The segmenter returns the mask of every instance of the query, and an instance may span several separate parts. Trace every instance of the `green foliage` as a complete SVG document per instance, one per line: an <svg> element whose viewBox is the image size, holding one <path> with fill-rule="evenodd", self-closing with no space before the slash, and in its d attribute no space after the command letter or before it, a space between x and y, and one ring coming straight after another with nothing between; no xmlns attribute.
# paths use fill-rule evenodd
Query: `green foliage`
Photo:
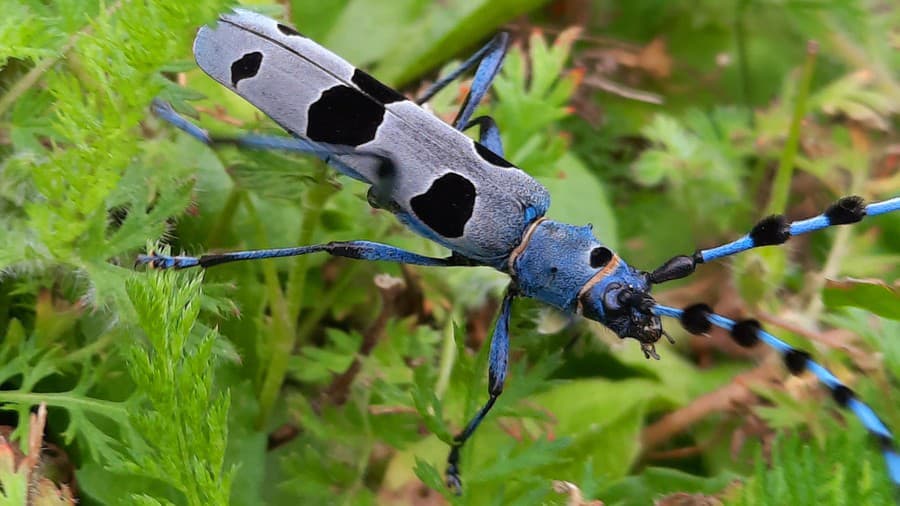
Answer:
<svg viewBox="0 0 900 506"><path fill-rule="evenodd" d="M184 497L176 503L192 505L228 504L231 476L223 468L227 428L227 410L229 402L227 393L215 393L213 383L215 331L205 330L200 336L192 335L200 309L200 279L165 271L159 275L128 279L127 291L138 313L137 323L146 338L146 345L132 346L128 351L128 371L134 381L137 395L129 420L145 442L128 447L129 456L114 467L159 481L182 493Z"/></svg>
<svg viewBox="0 0 900 506"><path fill-rule="evenodd" d="M829 424L830 436L818 445L795 435L781 438L776 442L769 467L765 465L767 457L758 450L756 472L743 488L735 492L730 504L738 505L799 504L841 505L845 504L882 505L893 503L896 497L896 489L890 483L880 462L859 458L860 448L869 445L869 439L863 429L855 424L849 427L841 427L833 422Z"/></svg>
<svg viewBox="0 0 900 506"><path fill-rule="evenodd" d="M647 504L686 494L710 495L735 504L888 504L891 497L881 456L852 415L837 423L833 403L806 379L745 384L742 373L760 368L712 340L692 340L667 321L680 346L661 346L662 363L646 362L635 343L519 299L511 326L513 356L503 396L462 454L463 496L452 496L442 484L449 441L486 400L488 339L505 276L487 269L412 269L319 256L226 265L198 276L134 271L130 265L151 240L192 253L360 239L385 242L430 255L448 254L367 205L365 188L307 157L207 148L149 115L150 100L159 95L216 134L280 130L246 103L199 72L189 57L192 35L234 2L47 2L19 0L4 6L0 34L0 431L26 447L29 413L42 401L49 407L46 434L65 458L41 467L75 475L80 504L411 504L421 501L456 504L572 504L553 484L567 481L586 503ZM874 200L900 194L896 157L900 57L887 40L900 21L900 10L869 0L838 2L784 0L585 2L580 36L558 6L541 0L291 1L252 7L291 22L330 49L396 87L417 83L452 58L463 58L508 21L546 27L549 35L520 29L492 95L476 113L493 115L502 131L506 157L539 179L552 193L551 219L593 225L596 234L633 265L650 269L666 258L739 236L768 210L799 218L815 214L838 195L855 193ZM897 276L900 272L900 216L889 215L742 256L721 269L709 266L658 298L679 305L703 300L733 316L758 315L774 333L810 350L847 383L896 430L900 428ZM465 85L450 85L428 104L444 119L453 118ZM709 403L742 386L742 402ZM633 99L646 91L664 98L662 106Z"/></svg>
<svg viewBox="0 0 900 506"><path fill-rule="evenodd" d="M375 65L374 71L380 78L397 85L402 85L443 63L493 33L498 26L547 2L547 0L454 0L436 3L428 0L401 0L375 3L364 0L350 0L332 8L331 12L340 11L329 30L318 38L329 48L358 65ZM359 44L359 35L362 31L369 35L365 44ZM294 1L294 5L314 3ZM391 30L382 30L386 26L397 26ZM409 44L409 40L416 40L418 44ZM295 16L299 22L306 18ZM310 7L300 7L304 12ZM318 12L322 7L314 7Z"/></svg>
<svg viewBox="0 0 900 506"><path fill-rule="evenodd" d="M863 308L880 316L894 320L900 320L900 295L897 288L881 281L848 279L838 282L828 283L823 293L824 303L830 307L842 307L847 306Z"/></svg>
<svg viewBox="0 0 900 506"><path fill-rule="evenodd" d="M707 113L694 109L687 110L680 120L663 113L655 115L649 124L642 129L642 134L654 145L642 153L634 164L635 180L641 184L651 186L665 184L669 189L671 198L686 214L692 223L712 225L716 231L728 230L734 226L732 215L710 211L727 206L747 206L742 184L748 170L742 161L752 153L752 146L748 145L747 118L741 111L731 108L720 108ZM722 131L729 132L729 137L722 137Z"/></svg>

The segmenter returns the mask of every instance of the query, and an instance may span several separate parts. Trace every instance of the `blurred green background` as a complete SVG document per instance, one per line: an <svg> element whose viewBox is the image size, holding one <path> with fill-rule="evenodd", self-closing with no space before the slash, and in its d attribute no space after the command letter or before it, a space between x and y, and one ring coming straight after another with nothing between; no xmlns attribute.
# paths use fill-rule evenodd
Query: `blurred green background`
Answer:
<svg viewBox="0 0 900 506"><path fill-rule="evenodd" d="M410 268L317 256L221 266L206 272L144 272L131 267L137 254L159 246L187 254L358 239L381 241L434 256L447 253L366 204L365 187L304 156L207 148L149 114L149 102L159 95L217 135L280 131L271 121L197 70L189 52L194 33L235 2L10 1L0 24L0 436L25 442L28 415L42 401L49 406L44 450L35 468L0 465L0 504L68 504L52 482L65 484L82 504L402 504L633 505L656 504L892 504L896 497L877 447L852 415L841 414L812 377L790 378L768 349L738 350L725 336L693 337L666 321L678 344L659 346L662 361L645 361L635 341L621 341L602 326L558 314L533 301L516 301L511 329L513 354L505 393L463 453L464 495L455 498L441 485L449 441L486 399L486 349L506 277L486 268ZM900 7L882 0L607 1L603 0L299 0L250 6L279 18L411 97L503 29L515 43L482 113L495 116L510 160L543 182L554 195L549 217L577 224L592 223L596 234L634 266L650 270L669 257L735 239L766 214L812 217L842 194L877 200L900 195ZM702 300L729 317L757 317L770 331L811 352L873 406L891 428L900 429L900 296L900 212L699 267L697 275L657 291L658 300L678 307ZM446 121L452 119L468 84L464 79L435 97L429 107ZM0 462L15 462L13 452L0 440Z"/></svg>

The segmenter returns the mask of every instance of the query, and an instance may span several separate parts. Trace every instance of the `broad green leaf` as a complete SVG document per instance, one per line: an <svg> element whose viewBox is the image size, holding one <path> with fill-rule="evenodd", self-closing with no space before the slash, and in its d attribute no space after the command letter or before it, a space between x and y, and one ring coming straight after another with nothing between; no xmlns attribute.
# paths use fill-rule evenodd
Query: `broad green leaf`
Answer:
<svg viewBox="0 0 900 506"><path fill-rule="evenodd" d="M455 0L437 3L418 0L406 0L384 4L356 0L351 3L327 40L331 49L357 64L377 63L373 73L387 83L401 86L466 50L472 51L504 23L543 4L547 0ZM376 39L360 45L358 34L362 31ZM405 19L416 22L398 26L397 21ZM410 40L421 41L416 44L408 44Z"/></svg>
<svg viewBox="0 0 900 506"><path fill-rule="evenodd" d="M849 278L840 280L827 280L823 293L823 300L828 307L842 307L846 306L862 308L883 317L895 320L900 320L900 285L892 285L880 280L872 279L858 279Z"/></svg>
<svg viewBox="0 0 900 506"><path fill-rule="evenodd" d="M548 216L561 222L578 225L593 224L594 234L603 242L615 250L619 243L617 222L606 188L601 180L589 172L580 160L569 153L558 160L551 175L537 178L551 193L551 205Z"/></svg>

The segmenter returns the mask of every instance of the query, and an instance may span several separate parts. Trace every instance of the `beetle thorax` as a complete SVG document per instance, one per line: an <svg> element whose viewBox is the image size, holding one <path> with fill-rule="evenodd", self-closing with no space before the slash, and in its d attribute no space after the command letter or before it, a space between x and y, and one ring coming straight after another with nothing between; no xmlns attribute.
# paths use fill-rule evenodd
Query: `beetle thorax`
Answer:
<svg viewBox="0 0 900 506"><path fill-rule="evenodd" d="M522 241L509 257L508 271L515 281L518 289L522 294L548 303L564 311L576 312L579 292L612 261L619 262L618 257L593 236L591 226L575 226L541 218L532 223L523 235Z"/></svg>
<svg viewBox="0 0 900 506"><path fill-rule="evenodd" d="M523 235L523 240L510 256L507 270L513 278L519 292L552 305L566 312L577 313L604 324L622 338L631 337L639 340L647 357L656 357L653 345L662 335L661 321L652 311L654 301L650 295L650 285L646 273L634 269L594 237L591 226L575 226L541 218L532 223Z"/></svg>

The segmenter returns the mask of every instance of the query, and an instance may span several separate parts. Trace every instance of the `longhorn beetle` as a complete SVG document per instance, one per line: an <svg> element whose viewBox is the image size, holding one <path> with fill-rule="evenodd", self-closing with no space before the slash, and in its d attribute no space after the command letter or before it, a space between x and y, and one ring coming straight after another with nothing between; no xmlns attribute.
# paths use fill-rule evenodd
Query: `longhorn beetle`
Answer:
<svg viewBox="0 0 900 506"><path fill-rule="evenodd" d="M792 347L762 329L756 320L733 321L715 313L704 303L678 309L658 304L650 294L652 286L689 276L698 265L758 247L785 243L790 237L899 210L900 197L868 204L856 196L841 198L818 216L793 222L781 215L763 218L745 236L721 246L674 257L652 271L637 270L594 237L590 227L565 224L545 218L551 199L544 186L505 159L498 129L491 117L470 118L501 66L507 44L507 35L501 34L413 102L286 25L256 13L238 10L220 17L217 26L200 28L193 47L197 63L207 74L260 109L291 134L291 138L250 136L230 141L254 148L276 148L316 155L343 174L369 184L368 201L373 207L389 210L409 229L453 251L447 258L428 257L384 244L365 241L345 241L296 247L192 256L140 255L136 262L158 268L208 267L229 262L325 252L336 256L428 266L488 266L508 274L511 280L502 301L489 348L489 399L454 439L447 460L446 480L449 487L461 491L460 449L479 426L503 390L509 353L509 319L514 298L529 297L604 324L621 338L636 338L646 358L659 358L654 346L664 335L661 317L676 318L689 333L703 334L715 327L724 328L743 347L762 341L782 353L787 368L795 375L810 369L829 390L840 405L852 411L881 444L891 480L900 486L900 462L891 433L869 407L856 399L852 391L805 352ZM419 106L468 68L476 67L474 81L451 127ZM161 102L153 103L157 115L208 144L218 141ZM462 133L475 125L480 129L477 143Z"/></svg>

